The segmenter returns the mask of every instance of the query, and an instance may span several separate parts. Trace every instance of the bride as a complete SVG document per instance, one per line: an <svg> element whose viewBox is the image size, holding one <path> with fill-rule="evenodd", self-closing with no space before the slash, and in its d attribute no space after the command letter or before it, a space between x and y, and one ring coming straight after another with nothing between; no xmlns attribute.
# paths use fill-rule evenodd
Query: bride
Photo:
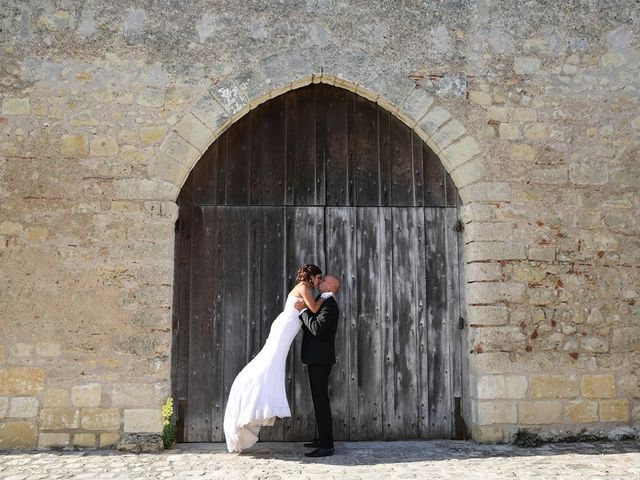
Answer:
<svg viewBox="0 0 640 480"><path fill-rule="evenodd" d="M288 417L292 414L286 397L285 382L285 374L286 358L291 344L301 327L302 323L298 316L300 312L295 307L296 302L302 299L308 309L315 313L319 310L327 294L315 300L311 289L318 287L322 279L322 271L315 265L308 264L299 268L296 275L296 285L287 296L284 309L272 323L269 335L262 349L240 372L232 384L225 412L223 425L227 446L229 452L239 452L256 444L261 426L273 426L276 417Z"/></svg>

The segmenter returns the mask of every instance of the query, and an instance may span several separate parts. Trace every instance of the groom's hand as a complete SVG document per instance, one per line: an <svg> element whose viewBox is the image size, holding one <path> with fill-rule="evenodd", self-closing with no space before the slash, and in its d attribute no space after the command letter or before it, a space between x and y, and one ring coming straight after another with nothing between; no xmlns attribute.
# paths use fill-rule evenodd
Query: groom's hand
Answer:
<svg viewBox="0 0 640 480"><path fill-rule="evenodd" d="M307 306L303 300L297 300L295 304L295 309L299 311L300 311Z"/></svg>

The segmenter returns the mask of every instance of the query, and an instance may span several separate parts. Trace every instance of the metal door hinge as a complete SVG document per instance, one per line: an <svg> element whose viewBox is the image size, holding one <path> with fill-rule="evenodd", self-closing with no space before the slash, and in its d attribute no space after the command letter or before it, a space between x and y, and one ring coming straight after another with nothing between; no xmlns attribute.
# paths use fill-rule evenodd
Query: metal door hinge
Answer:
<svg viewBox="0 0 640 480"><path fill-rule="evenodd" d="M464 317L460 316L459 319L459 329L464 329L465 325L465 321Z"/></svg>
<svg viewBox="0 0 640 480"><path fill-rule="evenodd" d="M460 232L464 230L464 226L460 219L455 223L454 229L456 232Z"/></svg>

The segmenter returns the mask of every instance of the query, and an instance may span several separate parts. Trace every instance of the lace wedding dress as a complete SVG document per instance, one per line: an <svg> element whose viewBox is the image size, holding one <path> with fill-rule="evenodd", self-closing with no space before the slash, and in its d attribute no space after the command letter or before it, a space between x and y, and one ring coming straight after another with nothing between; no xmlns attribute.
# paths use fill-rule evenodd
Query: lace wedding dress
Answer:
<svg viewBox="0 0 640 480"><path fill-rule="evenodd" d="M288 417L292 414L286 397L285 382L286 359L292 342L301 327L302 323L298 317L299 313L294 306L298 298L288 294L284 309L273 322L266 342L261 350L241 371L232 384L225 412L223 426L229 452L239 452L256 444L261 426L273 426L276 417Z"/></svg>

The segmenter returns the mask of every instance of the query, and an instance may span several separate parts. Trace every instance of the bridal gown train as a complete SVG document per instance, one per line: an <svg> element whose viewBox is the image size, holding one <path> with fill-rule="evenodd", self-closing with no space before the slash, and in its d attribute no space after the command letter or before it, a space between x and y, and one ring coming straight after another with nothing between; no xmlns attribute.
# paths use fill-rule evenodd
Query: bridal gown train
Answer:
<svg viewBox="0 0 640 480"><path fill-rule="evenodd" d="M292 342L301 327L302 323L298 317L299 312L294 306L298 298L289 293L283 310L273 322L267 339L263 348L241 371L232 384L225 412L223 425L228 452L239 452L256 444L261 426L273 426L276 417L288 417L292 414L286 397L285 382L286 359Z"/></svg>

